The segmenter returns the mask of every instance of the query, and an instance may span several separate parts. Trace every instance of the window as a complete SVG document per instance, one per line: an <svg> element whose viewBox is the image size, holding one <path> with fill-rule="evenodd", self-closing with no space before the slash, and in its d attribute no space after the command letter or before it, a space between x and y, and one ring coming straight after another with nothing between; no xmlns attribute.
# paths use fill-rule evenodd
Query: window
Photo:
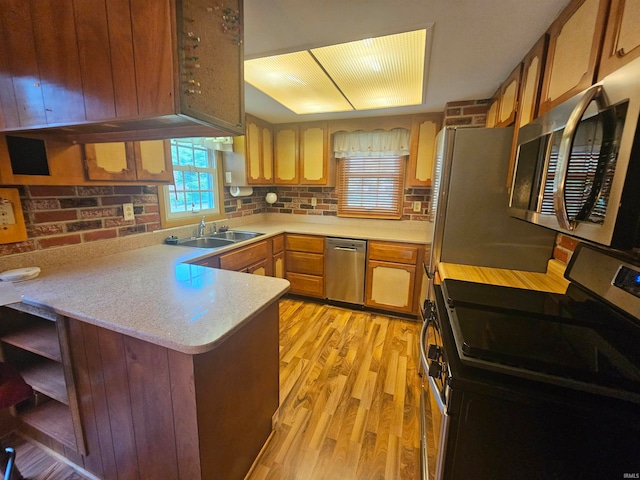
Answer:
<svg viewBox="0 0 640 480"><path fill-rule="evenodd" d="M213 150L204 145L203 139L196 138L170 139L174 181L174 185L168 185L161 188L160 198L164 226L174 226L184 224L193 223L195 219L203 215L213 218L219 218L221 213L221 190L219 186L218 158Z"/></svg>
<svg viewBox="0 0 640 480"><path fill-rule="evenodd" d="M369 158L356 157L339 159L338 182L338 216L361 217L391 219L400 219L402 215L403 193L406 160L404 156L396 156L392 157Z"/></svg>

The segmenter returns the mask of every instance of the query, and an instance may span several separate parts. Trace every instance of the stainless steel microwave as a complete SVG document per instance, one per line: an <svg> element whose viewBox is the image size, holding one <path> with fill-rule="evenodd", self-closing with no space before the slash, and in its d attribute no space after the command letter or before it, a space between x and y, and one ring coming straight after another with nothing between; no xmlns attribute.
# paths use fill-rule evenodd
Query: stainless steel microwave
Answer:
<svg viewBox="0 0 640 480"><path fill-rule="evenodd" d="M573 236L619 249L632 249L640 246L640 137L637 132L640 113L640 58L616 71L588 89L520 128L514 173L512 179L509 209L509 215Z"/></svg>

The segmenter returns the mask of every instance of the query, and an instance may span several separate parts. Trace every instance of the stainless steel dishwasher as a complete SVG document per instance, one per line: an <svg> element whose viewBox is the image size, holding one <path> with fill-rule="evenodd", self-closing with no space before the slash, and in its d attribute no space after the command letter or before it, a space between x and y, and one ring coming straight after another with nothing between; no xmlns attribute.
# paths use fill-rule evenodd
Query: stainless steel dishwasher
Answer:
<svg viewBox="0 0 640 480"><path fill-rule="evenodd" d="M367 244L366 240L358 240L326 237L325 254L325 288L327 299L356 304L364 305L365 271L366 250Z"/></svg>

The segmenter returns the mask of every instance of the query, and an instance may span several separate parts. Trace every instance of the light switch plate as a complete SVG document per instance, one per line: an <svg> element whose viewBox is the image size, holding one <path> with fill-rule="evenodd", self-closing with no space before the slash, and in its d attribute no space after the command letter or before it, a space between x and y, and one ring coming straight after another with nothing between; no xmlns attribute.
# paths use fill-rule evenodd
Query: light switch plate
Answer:
<svg viewBox="0 0 640 480"><path fill-rule="evenodd" d="M413 204L413 211L416 212L420 212L421 210L421 202L419 201L414 201Z"/></svg>

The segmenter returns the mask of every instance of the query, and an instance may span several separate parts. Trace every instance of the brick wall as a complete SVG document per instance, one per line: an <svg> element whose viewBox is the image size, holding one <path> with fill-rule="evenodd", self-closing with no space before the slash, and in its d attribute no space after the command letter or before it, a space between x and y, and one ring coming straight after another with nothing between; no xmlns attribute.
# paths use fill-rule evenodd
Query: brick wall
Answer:
<svg viewBox="0 0 640 480"><path fill-rule="evenodd" d="M139 234L161 229L158 201L157 186L20 186L20 196L27 229L28 240L22 242L0 245L0 255L7 255ZM299 215L337 215L337 195L334 187L254 187L253 195L246 197L232 197L227 186L224 190L224 213L228 219L268 212L285 213ZM427 211L430 194L430 189L406 189L404 196L404 212L402 220L428 221ZM134 203L135 221L124 221L122 209L122 203ZM272 206L266 204L265 197L270 190L278 194L278 202ZM421 212L413 212L413 201L421 201ZM312 196L318 199L315 207L310 204Z"/></svg>
<svg viewBox="0 0 640 480"><path fill-rule="evenodd" d="M490 99L484 99L482 100L474 100L450 102L446 104L444 112L444 126L471 127L484 127L486 124L486 114L490 105Z"/></svg>
<svg viewBox="0 0 640 480"><path fill-rule="evenodd" d="M157 187L135 186L88 186L20 186L20 194L27 231L28 239L23 242L0 245L0 255L26 252L60 246L120 237L158 230L160 226ZM126 222L123 218L122 203L134 203L135 220Z"/></svg>
<svg viewBox="0 0 640 480"><path fill-rule="evenodd" d="M556 237L555 245L553 253L553 258L558 260L566 264L568 263L576 247L579 242L576 238L559 233Z"/></svg>
<svg viewBox="0 0 640 480"><path fill-rule="evenodd" d="M337 216L337 210L338 196L335 187L326 187L283 186L272 188L267 188L264 192L273 191L278 195L278 201L272 205L265 204L265 211L269 213L280 213L302 215L312 215ZM428 221L427 211L430 198L430 188L410 188L405 190L404 195L403 213L402 220ZM413 212L413 201L421 201L421 207L420 212ZM310 203L313 197L317 198L315 207Z"/></svg>

